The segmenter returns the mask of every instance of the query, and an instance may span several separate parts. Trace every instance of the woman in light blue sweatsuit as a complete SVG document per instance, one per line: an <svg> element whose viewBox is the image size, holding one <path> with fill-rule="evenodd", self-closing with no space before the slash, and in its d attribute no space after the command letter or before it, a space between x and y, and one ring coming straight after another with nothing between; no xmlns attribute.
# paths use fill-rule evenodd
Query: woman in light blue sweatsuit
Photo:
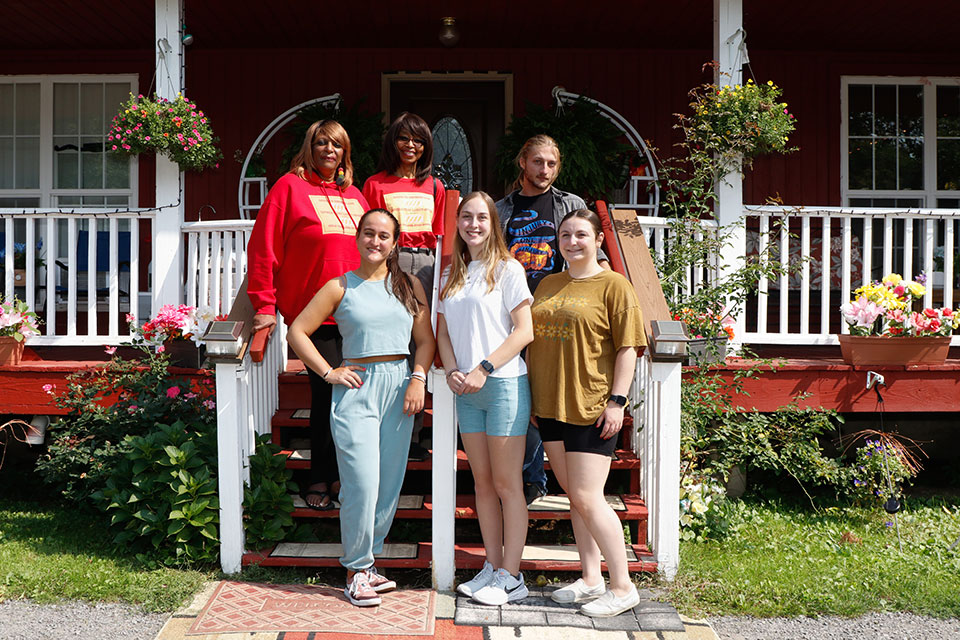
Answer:
<svg viewBox="0 0 960 640"><path fill-rule="evenodd" d="M405 471L414 415L423 409L426 371L434 357L435 345L422 284L401 271L398 264L399 222L384 209L372 209L362 216L357 226L357 244L361 259L360 267L326 283L290 327L287 340L304 363L334 387L331 408L331 428L340 470L342 564L347 570L346 596L356 606L374 606L381 603L380 594L397 586L374 569L374 555L381 552L396 510ZM343 364L333 369L316 349L308 337L332 314L343 337ZM411 333L416 345L413 373L407 362Z"/></svg>

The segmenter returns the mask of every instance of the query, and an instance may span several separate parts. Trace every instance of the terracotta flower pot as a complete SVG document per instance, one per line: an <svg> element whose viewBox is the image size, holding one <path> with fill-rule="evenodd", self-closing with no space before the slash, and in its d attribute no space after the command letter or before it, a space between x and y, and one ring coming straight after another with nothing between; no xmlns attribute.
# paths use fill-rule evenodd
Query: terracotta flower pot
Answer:
<svg viewBox="0 0 960 640"><path fill-rule="evenodd" d="M24 348L24 342L15 340L12 336L0 336L0 366L15 366L20 364Z"/></svg>
<svg viewBox="0 0 960 640"><path fill-rule="evenodd" d="M844 362L855 365L898 365L924 363L929 364L939 364L945 362L952 339L948 336L910 337L860 336L839 334L838 337Z"/></svg>

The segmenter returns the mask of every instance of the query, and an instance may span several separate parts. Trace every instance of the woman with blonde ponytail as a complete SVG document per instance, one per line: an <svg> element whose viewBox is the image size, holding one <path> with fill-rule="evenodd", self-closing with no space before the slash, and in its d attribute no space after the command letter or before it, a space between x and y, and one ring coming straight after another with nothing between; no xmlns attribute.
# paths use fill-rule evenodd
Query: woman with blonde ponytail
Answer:
<svg viewBox="0 0 960 640"><path fill-rule="evenodd" d="M531 405L525 365L519 352L534 339L529 306L532 300L522 266L512 258L504 242L494 201L484 192L469 193L458 208L451 266L441 279L441 293L438 305L438 345L448 385L456 395L460 433L475 482L477 512L486 554L484 567L473 579L458 586L458 591L483 604L496 606L524 598L529 593L519 569L527 528L527 514L521 472Z"/></svg>
<svg viewBox="0 0 960 640"><path fill-rule="evenodd" d="M381 604L381 593L397 586L374 569L374 556L382 552L384 541L394 517L405 472L408 445L415 414L423 409L427 370L434 358L435 346L423 285L400 270L397 255L400 224L386 209L372 209L359 218L356 243L360 256L360 267L326 283L296 319L288 332L288 342L306 366L333 387L330 420L341 478L340 518L343 553L340 562L347 570L346 596L355 606L375 606ZM320 354L309 337L327 317L335 318L343 340L343 363L335 368ZM407 361L411 334L416 346L412 373Z"/></svg>

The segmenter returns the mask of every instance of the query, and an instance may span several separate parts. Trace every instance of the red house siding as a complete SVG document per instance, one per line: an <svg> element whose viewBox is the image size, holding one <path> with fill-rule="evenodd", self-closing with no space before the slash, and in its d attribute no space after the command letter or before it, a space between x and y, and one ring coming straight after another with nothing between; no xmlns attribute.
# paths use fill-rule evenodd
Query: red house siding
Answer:
<svg viewBox="0 0 960 640"><path fill-rule="evenodd" d="M186 176L186 219L195 219L202 206L212 204L220 218L236 218L240 164L232 159L237 150L243 157L261 130L282 111L309 99L339 91L349 105L364 97L369 110L380 111L381 73L395 71L497 71L513 73L514 114L523 114L527 100L546 105L554 85L591 96L611 106L628 119L662 158L670 156L678 139L674 114L687 110L687 90L711 78L700 69L712 56L705 50L575 49L420 49L198 49L186 51L185 93L199 102L211 118L225 157L219 169ZM792 141L801 150L786 157L759 158L745 181L744 202L762 205L769 196L779 196L786 204L840 205L840 77L846 75L960 76L960 54L766 51L752 50L752 66L758 81L774 80L784 88L784 98L798 118L798 129ZM154 71L150 51L5 51L0 51L0 73L9 74L138 73L141 90L146 90ZM140 205L153 206L154 162L146 156L140 160ZM207 208L203 218L214 217Z"/></svg>

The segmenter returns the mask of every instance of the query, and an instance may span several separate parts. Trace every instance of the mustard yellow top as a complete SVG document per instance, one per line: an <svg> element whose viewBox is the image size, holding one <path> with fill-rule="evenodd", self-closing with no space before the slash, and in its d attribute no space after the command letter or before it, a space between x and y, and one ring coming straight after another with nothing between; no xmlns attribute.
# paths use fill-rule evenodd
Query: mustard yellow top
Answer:
<svg viewBox="0 0 960 640"><path fill-rule="evenodd" d="M626 346L638 347L646 345L639 302L632 286L624 276L608 270L584 279L574 279L565 271L544 278L537 288L531 310L535 337L528 349L527 358L534 415L580 425L593 425L603 411L611 394L616 354L619 349Z"/></svg>

